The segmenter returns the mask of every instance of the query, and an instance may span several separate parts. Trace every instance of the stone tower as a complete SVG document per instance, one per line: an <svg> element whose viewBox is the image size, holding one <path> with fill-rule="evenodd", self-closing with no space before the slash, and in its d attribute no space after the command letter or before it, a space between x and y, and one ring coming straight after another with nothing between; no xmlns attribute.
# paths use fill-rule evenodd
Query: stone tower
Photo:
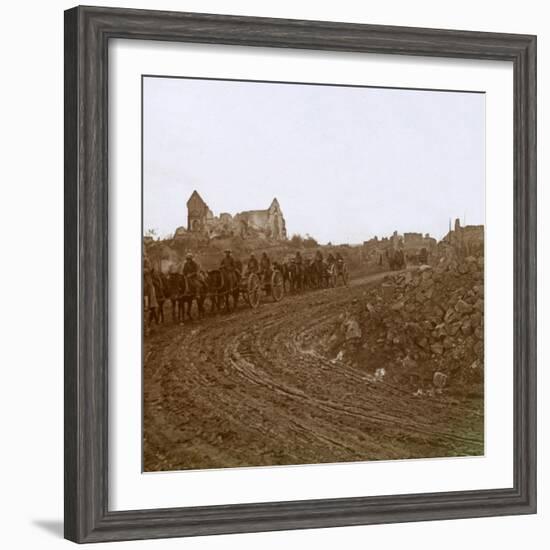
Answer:
<svg viewBox="0 0 550 550"><path fill-rule="evenodd" d="M188 231L193 232L205 232L207 220L209 214L209 210L208 206L195 189L191 195L187 202L188 218Z"/></svg>
<svg viewBox="0 0 550 550"><path fill-rule="evenodd" d="M267 224L270 231L271 237L278 240L283 240L287 238L286 229L286 223L277 198L274 198L270 206L267 211Z"/></svg>

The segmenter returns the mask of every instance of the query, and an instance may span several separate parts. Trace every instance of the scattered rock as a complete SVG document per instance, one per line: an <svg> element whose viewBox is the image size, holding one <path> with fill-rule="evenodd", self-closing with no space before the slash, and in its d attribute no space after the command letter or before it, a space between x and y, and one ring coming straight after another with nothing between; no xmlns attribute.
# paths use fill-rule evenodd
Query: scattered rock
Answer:
<svg viewBox="0 0 550 550"><path fill-rule="evenodd" d="M449 350L453 348L454 346L454 340L450 337L448 336L443 339L443 344L442 342L443 347L445 350Z"/></svg>
<svg viewBox="0 0 550 550"><path fill-rule="evenodd" d="M442 388L446 385L447 381L447 375L443 373L439 372L435 372L433 376L433 385L437 388Z"/></svg>
<svg viewBox="0 0 550 550"><path fill-rule="evenodd" d="M344 354L342 360L355 360L358 365L384 365L385 379L412 388L424 389L424 396L442 392L441 387L450 385L449 373L453 372L452 381L453 387L482 379L484 338L484 300L483 261L473 255L463 259L457 254L450 259L446 259L435 266L421 266L417 269L386 276L381 284L375 285L364 293L359 302L359 313L348 312L339 325L338 335ZM439 382L435 382L433 373L439 373ZM368 375L376 380L375 373ZM475 363L476 367L468 368Z"/></svg>
<svg viewBox="0 0 550 550"><path fill-rule="evenodd" d="M467 319L462 323L461 328L461 332L466 336L470 335L472 332L472 325L470 320Z"/></svg>
<svg viewBox="0 0 550 550"><path fill-rule="evenodd" d="M445 323L440 323L442 324L437 325L435 329L432 334L434 338L441 339L439 338L443 338L448 335L447 331L447 327Z"/></svg>
<svg viewBox="0 0 550 550"><path fill-rule="evenodd" d="M447 325L447 333L451 336L455 336L460 329L461 328L461 324L460 322L456 322L450 325Z"/></svg>
<svg viewBox="0 0 550 550"><path fill-rule="evenodd" d="M416 361L407 355L403 360L402 363L404 368L410 371L416 369L418 365Z"/></svg>
<svg viewBox="0 0 550 550"><path fill-rule="evenodd" d="M357 320L353 319L349 319L344 323L345 333L345 337L346 341L360 339L362 335L362 331Z"/></svg>
<svg viewBox="0 0 550 550"><path fill-rule="evenodd" d="M375 380L378 381L384 380L383 379L386 374L386 370L383 368L377 368L375 372Z"/></svg>
<svg viewBox="0 0 550 550"><path fill-rule="evenodd" d="M418 339L417 342L418 346L419 346L424 349L427 349L428 345L428 339L425 337Z"/></svg>
<svg viewBox="0 0 550 550"><path fill-rule="evenodd" d="M444 319L445 323L451 323L457 319L456 311L452 308L449 308L445 314Z"/></svg>
<svg viewBox="0 0 550 550"><path fill-rule="evenodd" d="M455 306L455 309L458 313L463 314L467 314L471 312L472 310L472 306L468 303L462 299L459 299Z"/></svg>
<svg viewBox="0 0 550 550"><path fill-rule="evenodd" d="M430 346L431 351L435 354L439 355L443 354L444 349L442 344L439 343L435 343Z"/></svg>

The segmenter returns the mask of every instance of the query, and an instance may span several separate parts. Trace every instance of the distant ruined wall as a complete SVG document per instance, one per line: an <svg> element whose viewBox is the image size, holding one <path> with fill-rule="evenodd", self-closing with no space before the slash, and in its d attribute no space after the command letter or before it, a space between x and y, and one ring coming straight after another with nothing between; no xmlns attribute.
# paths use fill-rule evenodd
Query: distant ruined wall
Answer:
<svg viewBox="0 0 550 550"><path fill-rule="evenodd" d="M484 254L484 225L471 225L462 227L458 218L456 218L454 226L454 230L449 231L447 235L442 240L443 245L451 246L458 255L465 256Z"/></svg>
<svg viewBox="0 0 550 550"><path fill-rule="evenodd" d="M396 231L389 237L384 237L380 239L376 236L369 240L363 242L363 253L365 258L375 258L377 254L383 254L388 250L402 248L407 252L417 252L424 248L429 252L433 250L437 244L436 239L427 234L412 232L407 232L401 235Z"/></svg>
<svg viewBox="0 0 550 550"><path fill-rule="evenodd" d="M420 233L404 233L404 249L419 249L424 247L429 250L434 247L437 243L436 239L431 237L429 233L424 234Z"/></svg>

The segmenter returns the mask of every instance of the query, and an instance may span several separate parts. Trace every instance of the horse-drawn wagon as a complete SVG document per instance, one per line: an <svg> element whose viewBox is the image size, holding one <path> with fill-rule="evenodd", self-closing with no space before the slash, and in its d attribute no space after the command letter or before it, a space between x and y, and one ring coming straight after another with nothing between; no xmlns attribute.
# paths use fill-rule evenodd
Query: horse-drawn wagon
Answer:
<svg viewBox="0 0 550 550"><path fill-rule="evenodd" d="M248 304L253 308L257 308L260 303L262 295L271 296L275 302L281 301L284 295L284 278L282 272L276 268L265 274L260 274L253 272L246 274L241 278L240 285L240 293Z"/></svg>

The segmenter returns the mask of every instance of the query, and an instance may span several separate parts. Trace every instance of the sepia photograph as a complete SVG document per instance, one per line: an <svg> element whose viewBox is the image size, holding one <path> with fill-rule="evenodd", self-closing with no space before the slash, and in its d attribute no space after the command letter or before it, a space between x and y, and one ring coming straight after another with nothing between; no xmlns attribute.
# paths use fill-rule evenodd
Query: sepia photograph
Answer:
<svg viewBox="0 0 550 550"><path fill-rule="evenodd" d="M142 291L143 471L148 472L484 456L484 348L485 117L485 94L479 91L395 88L319 83L253 81L148 75L142 77Z"/></svg>

